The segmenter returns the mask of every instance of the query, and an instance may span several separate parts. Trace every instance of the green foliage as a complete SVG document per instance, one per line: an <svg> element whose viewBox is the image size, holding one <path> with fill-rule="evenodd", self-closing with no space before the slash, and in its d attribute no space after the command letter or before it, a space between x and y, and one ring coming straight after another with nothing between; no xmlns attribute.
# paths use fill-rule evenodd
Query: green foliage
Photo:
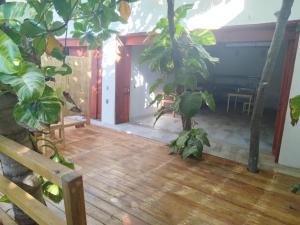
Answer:
<svg viewBox="0 0 300 225"><path fill-rule="evenodd" d="M192 129L189 131L184 131L180 133L177 139L173 141L169 144L170 149L169 152L171 154L176 153L181 155L183 159L187 159L189 157L194 157L198 159L201 159L204 146L206 146L210 147L210 145L209 141L207 137L207 133L201 129Z"/></svg>
<svg viewBox="0 0 300 225"><path fill-rule="evenodd" d="M0 75L3 74L11 74L18 73L22 60L21 54L17 46L4 32L0 30Z"/></svg>
<svg viewBox="0 0 300 225"><path fill-rule="evenodd" d="M42 152L42 149L45 148L50 149L52 152L50 159L71 169L75 169L75 168L74 164L65 159L64 157L60 155L54 143L53 143L47 139L36 139L32 136L32 140L35 147L35 151ZM56 203L59 203L63 198L63 192L61 188L58 185L54 184L50 181L43 177L41 177L42 187L43 194L49 198L51 200ZM39 146L39 142L44 142L44 144L40 145Z"/></svg>
<svg viewBox="0 0 300 225"><path fill-rule="evenodd" d="M290 109L291 117L292 121L291 122L293 126L296 125L299 119L300 115L300 95L296 96L294 98L290 99Z"/></svg>
<svg viewBox="0 0 300 225"><path fill-rule="evenodd" d="M296 192L300 191L300 183L296 184L294 184L291 188L291 192L294 193L298 193Z"/></svg>
<svg viewBox="0 0 300 225"><path fill-rule="evenodd" d="M8 196L4 195L0 198L0 202L5 203L11 203L10 198L9 200Z"/></svg>
<svg viewBox="0 0 300 225"><path fill-rule="evenodd" d="M82 42L88 42L90 48L98 48L103 44L101 42L117 32L108 28L112 22L126 22L119 16L118 9L118 1L114 0L96 1L98 0L29 0L25 3L15 2L3 3L0 8L0 94L11 92L17 95L18 99L18 103L15 108L14 115L17 122L21 125L32 130L37 130L42 129L44 125L57 122L61 105L61 102L55 91L51 86L47 84L47 80L55 80L54 76L59 75L69 75L72 71L71 67L65 63L64 49L54 36L66 34L71 20L74 25L73 37L79 37ZM40 57L44 54L49 55L61 61L61 65L42 68ZM54 21L53 13L55 13L61 18Z"/></svg>
<svg viewBox="0 0 300 225"><path fill-rule="evenodd" d="M294 127L298 122L300 117L300 95L290 99L290 109L291 123ZM300 190L300 183L293 185L291 189L291 192L296 193Z"/></svg>
<svg viewBox="0 0 300 225"><path fill-rule="evenodd" d="M175 10L176 41L179 49L179 56L182 60L182 64L179 69L174 66L174 61L172 53L172 47L169 31L168 20L165 18L160 19L153 30L148 34L148 39L153 39L153 43L144 50L140 58L140 64L147 63L150 69L154 72L158 73L159 77L153 85L149 89L149 93L155 93L161 86L163 90L163 94L157 94L154 100L149 104L152 105L158 103L163 99L172 95L176 97L176 101L173 105L167 106L170 108L160 108L156 114L156 121L165 113L173 109L178 113L188 118L192 118L199 110L204 102L208 105L210 109L215 110L215 105L213 96L205 91L201 92L197 91L198 84L201 79L207 79L209 75L207 64L214 64L219 60L211 56L202 45L213 45L217 42L214 35L211 31L205 30L190 32L180 23L186 16L189 10L193 8L193 4L184 4Z"/></svg>

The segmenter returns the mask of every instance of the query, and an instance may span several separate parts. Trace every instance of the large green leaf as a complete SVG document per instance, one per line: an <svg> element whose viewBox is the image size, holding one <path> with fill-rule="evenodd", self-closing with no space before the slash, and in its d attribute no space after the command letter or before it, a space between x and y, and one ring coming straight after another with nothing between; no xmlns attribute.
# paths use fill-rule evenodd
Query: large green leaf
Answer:
<svg viewBox="0 0 300 225"><path fill-rule="evenodd" d="M22 60L21 54L17 45L0 29L0 76L1 78L1 73L6 74L14 74L19 72L21 66Z"/></svg>
<svg viewBox="0 0 300 225"><path fill-rule="evenodd" d="M298 122L300 115L300 95L299 95L291 99L290 100L290 112L292 121L291 122L293 126Z"/></svg>
<svg viewBox="0 0 300 225"><path fill-rule="evenodd" d="M35 37L40 36L46 33L46 29L38 23L35 21L31 19L26 19L22 25L21 26L21 33L28 37L32 38Z"/></svg>
<svg viewBox="0 0 300 225"><path fill-rule="evenodd" d="M31 130L42 130L45 124L52 124L58 122L60 109L61 107L60 101L56 95L54 90L48 86L46 86L43 94L37 101L33 102L21 102L16 105L14 112L14 116L17 122L21 125Z"/></svg>
<svg viewBox="0 0 300 225"><path fill-rule="evenodd" d="M36 100L41 97L44 91L45 83L45 78L41 70L36 67L36 66L32 64L28 64L25 73L21 75L4 75L0 76L0 80L2 83L10 85L15 91L18 97L19 101L24 102L22 101L27 101L31 102Z"/></svg>
<svg viewBox="0 0 300 225"><path fill-rule="evenodd" d="M205 91L201 93L202 97L206 104L209 108L210 110L215 111L215 107L216 107L214 99L212 94L211 94L206 91Z"/></svg>
<svg viewBox="0 0 300 225"><path fill-rule="evenodd" d="M216 44L216 40L215 36L213 32L209 30L198 30L200 31L195 31L191 32L191 36L193 40L194 41L198 44L205 45L214 45Z"/></svg>
<svg viewBox="0 0 300 225"><path fill-rule="evenodd" d="M181 149L185 147L186 143L190 136L190 132L188 131L183 131L179 136L176 141L176 144L179 149Z"/></svg>
<svg viewBox="0 0 300 225"><path fill-rule="evenodd" d="M77 1L75 0L53 0L53 3L56 11L63 19L65 21L69 20L71 16L74 5Z"/></svg>
<svg viewBox="0 0 300 225"><path fill-rule="evenodd" d="M33 18L36 14L35 10L28 5L27 3L21 2L7 2L7 3L0 5L0 23L3 22L8 22L8 23L16 28L17 27L26 19L31 18Z"/></svg>
<svg viewBox="0 0 300 225"><path fill-rule="evenodd" d="M203 101L202 96L200 92L187 92L180 96L181 101L180 99L179 109L182 114L184 114L185 117L190 118L194 116L200 110Z"/></svg>
<svg viewBox="0 0 300 225"><path fill-rule="evenodd" d="M199 151L197 147L198 146L193 145L195 146L188 147L183 150L182 154L182 158L185 159L186 159L191 156L195 156L195 157L199 158Z"/></svg>
<svg viewBox="0 0 300 225"><path fill-rule="evenodd" d="M63 193L61 188L57 185L52 183L53 182L47 181L42 185L43 194L53 201L53 202L58 203L63 199Z"/></svg>

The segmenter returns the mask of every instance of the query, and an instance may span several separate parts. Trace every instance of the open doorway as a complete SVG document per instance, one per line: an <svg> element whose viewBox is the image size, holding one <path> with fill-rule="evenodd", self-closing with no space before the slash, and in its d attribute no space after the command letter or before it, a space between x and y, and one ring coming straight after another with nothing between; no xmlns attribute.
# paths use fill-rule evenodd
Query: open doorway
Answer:
<svg viewBox="0 0 300 225"><path fill-rule="evenodd" d="M212 55L220 58L220 63L210 69L211 79L202 83L203 87L198 88L208 89L214 93L217 104L217 111L213 114L207 110L201 110L195 119L196 125L206 130L213 141L213 148L220 152L224 149L241 150L247 155L249 146L250 132L249 132L251 113L257 87L275 27L275 23L266 24L226 27L216 31L218 44L207 48ZM294 28L296 23L290 22L287 29L285 43L282 47L275 74L267 92L265 114L263 122L261 151L272 157L272 144L275 157L279 156L280 142L284 125L290 85L289 81L292 77L294 62L294 55L293 48L297 49L297 35ZM140 66L138 62L139 57L145 46L144 40L147 34L131 34L122 38L123 47L131 61L131 68L125 71L129 71L130 84L125 84L130 87L129 102L129 113L130 123L148 128L153 127L154 118L153 113L156 109L147 107L153 96L149 95L148 90L156 76L144 65ZM181 130L180 116L169 114L160 119L154 129L165 131L175 134ZM122 60L117 67L117 71L123 71ZM116 72L116 83L118 84L118 77L125 76ZM116 119L119 112L116 104ZM116 95L122 89L118 86ZM227 97L231 94L229 103ZM274 146L279 152L274 151ZM119 85L123 85L121 81Z"/></svg>

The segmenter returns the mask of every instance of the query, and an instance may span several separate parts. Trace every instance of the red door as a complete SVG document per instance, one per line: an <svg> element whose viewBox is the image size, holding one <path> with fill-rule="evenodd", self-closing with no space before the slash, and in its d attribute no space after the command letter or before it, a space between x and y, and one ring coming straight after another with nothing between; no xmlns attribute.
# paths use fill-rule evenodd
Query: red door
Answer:
<svg viewBox="0 0 300 225"><path fill-rule="evenodd" d="M118 38L117 41L117 56L118 54L116 65L116 103L115 101L116 113L115 118L116 124L129 122L130 95L130 90L131 68L131 50L130 46L124 46L124 42L123 42L122 38Z"/></svg>

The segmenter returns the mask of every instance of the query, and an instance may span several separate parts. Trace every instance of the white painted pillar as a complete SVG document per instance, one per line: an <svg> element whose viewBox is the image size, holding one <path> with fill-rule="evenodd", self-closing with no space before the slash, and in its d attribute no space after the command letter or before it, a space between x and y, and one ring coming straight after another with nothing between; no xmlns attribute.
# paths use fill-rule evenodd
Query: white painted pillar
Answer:
<svg viewBox="0 0 300 225"><path fill-rule="evenodd" d="M115 72L116 50L116 37L114 34L110 39L104 42L103 46L103 50L102 73L102 122L109 124L115 124Z"/></svg>

